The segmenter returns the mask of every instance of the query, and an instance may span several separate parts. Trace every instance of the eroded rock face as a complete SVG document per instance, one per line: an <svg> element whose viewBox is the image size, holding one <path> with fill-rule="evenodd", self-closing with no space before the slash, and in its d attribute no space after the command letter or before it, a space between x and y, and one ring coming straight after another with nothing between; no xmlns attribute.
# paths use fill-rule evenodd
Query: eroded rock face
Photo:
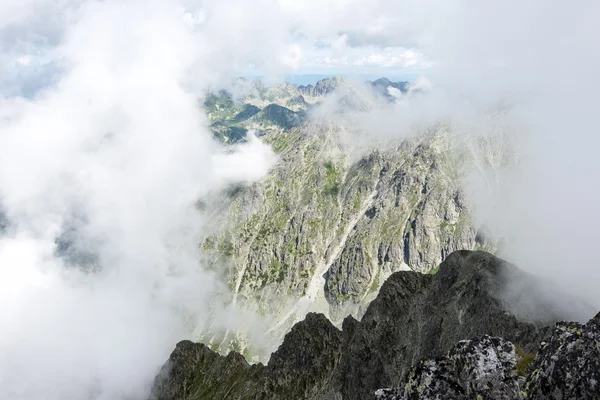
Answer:
<svg viewBox="0 0 600 400"><path fill-rule="evenodd" d="M208 237L203 245L208 254L216 253L220 261L224 255L232 267L229 280L238 299L256 303L270 316L286 315L292 306L281 301L282 296L292 303L305 296L326 300L328 316L337 323L349 314L360 317L387 277L398 270L429 271L438 266L449 253L461 249L471 249L489 245L478 240L464 196L460 188L460 172L451 141L438 135L413 140L383 151L374 151L358 160L352 159L346 150L340 148L340 133L336 129L316 128L310 132L267 133L262 139L274 147L281 158L269 177L251 187L241 188L232 198L224 232ZM317 287L317 293L310 293L311 287Z"/></svg>
<svg viewBox="0 0 600 400"><path fill-rule="evenodd" d="M375 394L379 400L407 400L411 399L430 400L441 398L451 400L484 399L511 400L520 398L519 379L516 373L517 360L513 344L501 338L486 335L481 338L461 341L451 349L447 356L430 360L422 361L414 368L405 384L395 389L379 389Z"/></svg>
<svg viewBox="0 0 600 400"><path fill-rule="evenodd" d="M542 343L533 365L533 369L526 382L525 389L528 395L527 399L541 400L560 399L600 399L600 312L585 325L574 322L561 322L556 325L551 336Z"/></svg>
<svg viewBox="0 0 600 400"><path fill-rule="evenodd" d="M376 299L370 304L361 322L350 316L344 320L341 332L322 314L310 314L287 334L283 343L266 366L259 364L249 366L237 352L223 357L198 344L181 343L157 379L153 391L156 400L187 399L271 399L356 400L375 399L375 391L380 388L394 387L409 375L408 386L401 384L402 391L392 391L387 394L413 399L438 398L435 393L452 393L459 398L509 399L522 395L517 386L523 380L515 374L515 350L511 342L528 352L535 352L541 340L553 332L551 327L523 321L512 315L510 300L500 295L514 273L527 284L513 289L514 298L526 299L527 294L515 292L533 287L535 280L509 264L485 252L458 251L449 255L435 275L425 275L410 271L396 272L384 283ZM532 398L566 398L573 393L593 393L597 381L599 326L597 317L586 325L575 324L563 329L560 323L540 353L528 382ZM560 308L543 298L537 305L545 321L566 319ZM557 380L562 380L564 397L535 397ZM556 356L576 361L578 365L552 360ZM573 391L582 382L576 379L588 379L583 391ZM435 359L417 364L421 359ZM462 341L466 338L480 338Z"/></svg>
<svg viewBox="0 0 600 400"><path fill-rule="evenodd" d="M219 201L207 199L206 215L210 215L214 229L206 229L202 241L203 265L219 271L231 287L235 303L278 320L275 329L270 331L269 342L279 342L286 331L309 311L323 312L338 326L348 314L360 319L383 283L392 273L402 270L427 272L435 269L449 253L460 249L496 251L496 244L485 240L474 224L464 187L466 171L482 162L492 169L513 163L509 135L495 135L466 142L458 127L444 123L410 137L396 140L360 127L361 114L350 110L365 110L389 104L390 90L407 92L407 82L392 82L386 79L369 82L362 88L338 78L322 80L314 86L281 85L268 87L259 82L244 82L254 88L238 101L226 93L208 96L205 105L216 136L226 143L243 141L247 132L253 131L278 154L279 161L265 178L249 186L238 185ZM198 340L211 341L222 353L232 349L253 353L262 360L266 358L263 349L250 349L242 331L224 333L225 339L211 332L196 332ZM299 300L308 305L299 310L296 306Z"/></svg>

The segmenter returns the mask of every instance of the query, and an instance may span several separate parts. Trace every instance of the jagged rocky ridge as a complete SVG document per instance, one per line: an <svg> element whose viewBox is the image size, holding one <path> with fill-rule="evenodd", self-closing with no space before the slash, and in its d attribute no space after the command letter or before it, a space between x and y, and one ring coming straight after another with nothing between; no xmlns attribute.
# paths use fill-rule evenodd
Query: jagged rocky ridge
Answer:
<svg viewBox="0 0 600 400"><path fill-rule="evenodd" d="M575 394L587 399L597 393L600 333L598 316L587 324L561 323L553 328L552 324L580 310L582 320L593 314L588 306L555 290L553 296L561 296L561 302L529 296L538 281L513 266L485 252L457 251L448 256L435 275L426 275L411 271L401 271L390 276L359 322L351 316L344 320L341 331L334 327L324 315L311 313L301 322L295 325L266 365L250 365L237 353L221 356L203 345L186 341L180 342L156 379L151 396L153 400L190 399L376 399L376 392L385 399L402 398L418 399L451 398L438 391L450 386L460 398L493 398L498 393L508 396L512 394L530 399L574 398ZM526 382L515 371L517 360L513 344L524 352L536 352L544 340ZM528 313L535 308L541 317L534 322L523 320L514 299L527 300ZM418 364L419 360L440 356L449 353L447 357ZM524 284L504 295L515 280ZM477 377L485 379L490 385L481 385L473 380ZM378 390L387 387L398 387L406 378L408 383L397 389ZM482 363L486 368L472 369ZM461 342L464 338L479 338Z"/></svg>

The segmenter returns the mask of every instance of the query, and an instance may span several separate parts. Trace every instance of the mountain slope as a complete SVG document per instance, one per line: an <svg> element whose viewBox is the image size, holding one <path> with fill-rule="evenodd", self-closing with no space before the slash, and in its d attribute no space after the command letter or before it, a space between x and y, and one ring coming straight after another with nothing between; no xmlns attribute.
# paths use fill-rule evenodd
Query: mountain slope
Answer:
<svg viewBox="0 0 600 400"><path fill-rule="evenodd" d="M320 128L313 125L311 129L296 129L285 132L266 132L262 139L279 153L281 159L268 178L250 187L240 188L234 197L227 213L226 229L221 233L207 238L204 246L208 252L215 251L221 260L219 248L228 248L227 257L233 262L230 280L236 296L257 302L268 315L285 315L290 309L290 305L281 300L282 296L292 303L299 299L310 301L325 300L326 311L331 318L339 321L349 312L359 316L387 276L396 271L410 269L421 272L429 271L439 265L445 255L459 249L471 249L488 244L478 241L478 232L473 228L466 202L460 188L460 170L449 140L439 133L402 143L385 151L375 151L355 161L341 146L340 131L329 127ZM289 326L304 315L300 310L292 310Z"/></svg>
<svg viewBox="0 0 600 400"><path fill-rule="evenodd" d="M360 318L387 277L399 270L433 271L449 253L463 249L483 249L494 252L498 247L475 228L470 205L462 189L466 172L471 167L492 169L511 162L511 150L502 137L477 138L466 146L457 129L449 124L439 124L413 137L380 143L372 139L374 133L358 131L346 115L329 116L323 117L319 106L312 111L294 111L283 106L294 93L294 84L277 89L260 86L260 95L277 101L262 108L242 101L252 101L252 96L243 97L238 103L223 100L218 104L229 104L228 118L213 123L213 129L228 143L239 141L251 130L275 151L280 158L268 177L250 186L237 186L229 191L229 198L210 211L216 229L206 234L201 245L208 265L225 276L233 293L232 302L238 307L248 307L274 322L267 334L278 344L285 333L310 311L323 313L338 326L348 314ZM212 340L213 332L196 332L195 340L208 342L216 350L226 352L230 349L252 352L240 332L226 332ZM311 96L318 86L322 101L338 100L347 84L334 78L310 88L295 87ZM351 113L359 119L363 114ZM284 93L277 99L275 93Z"/></svg>
<svg viewBox="0 0 600 400"><path fill-rule="evenodd" d="M267 125L275 125L285 129L290 129L299 126L306 121L306 114L303 112L296 112L282 106L275 104L270 104L252 116L248 122L258 124L262 126Z"/></svg>

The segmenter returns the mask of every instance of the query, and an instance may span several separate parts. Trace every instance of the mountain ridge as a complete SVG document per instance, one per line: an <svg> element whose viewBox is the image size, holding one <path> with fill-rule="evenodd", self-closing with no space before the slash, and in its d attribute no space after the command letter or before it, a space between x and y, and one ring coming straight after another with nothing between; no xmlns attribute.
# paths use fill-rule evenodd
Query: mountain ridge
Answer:
<svg viewBox="0 0 600 400"><path fill-rule="evenodd" d="M496 293L507 283L505 273L513 273L516 267L486 252L456 251L449 255L434 276L408 271L397 272L388 278L360 321L350 317L345 318L341 331L335 328L323 314L310 313L287 334L278 350L274 352L266 366L260 363L251 366L238 354L232 352L227 356L221 356L202 345L186 341L180 343L156 379L151 398L155 400L188 399L341 399L345 400L374 399L378 389L395 385L410 374L412 366L422 359L439 356L449 351L460 340L484 335L501 336L529 352L536 351L541 342L553 332L551 325L520 321L508 309L519 305L507 305ZM541 302L538 307L545 312L557 312L550 303ZM566 315L554 314L554 322L561 320ZM535 284L535 278L527 276L531 284ZM584 307L587 314L592 315L591 308ZM536 361L538 366L545 361Z"/></svg>

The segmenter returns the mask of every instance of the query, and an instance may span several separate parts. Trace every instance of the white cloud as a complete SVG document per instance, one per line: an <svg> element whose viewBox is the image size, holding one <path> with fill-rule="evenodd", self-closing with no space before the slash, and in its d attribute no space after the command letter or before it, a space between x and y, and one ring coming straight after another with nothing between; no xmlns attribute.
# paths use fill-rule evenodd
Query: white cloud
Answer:
<svg viewBox="0 0 600 400"><path fill-rule="evenodd" d="M334 74L340 71L344 72L353 71L358 74L363 73L375 69L383 75L400 71L412 70L413 71L425 71L432 66L420 52L412 49L396 48L387 48L383 49L371 46L358 48L354 47L349 47L345 45L345 36L341 36L341 39L333 43L332 48L319 48L306 51L303 63L300 68L311 69L320 68L327 69Z"/></svg>
<svg viewBox="0 0 600 400"><path fill-rule="evenodd" d="M296 44L292 44L288 46L287 53L283 57L283 64L292 70L296 70L300 67L302 58L302 50L300 46Z"/></svg>
<svg viewBox="0 0 600 400"><path fill-rule="evenodd" d="M386 49L386 52L374 53L360 58L353 61L352 64L358 66L375 66L387 68L396 67L400 67L404 68L415 67L426 68L427 64L422 61L422 55L412 50L398 49Z"/></svg>
<svg viewBox="0 0 600 400"><path fill-rule="evenodd" d="M237 34L216 43L211 38L210 19L205 33L184 22L182 13L167 2L156 1L141 3L131 1L118 3L90 2L80 9L75 19L63 27L60 41L50 52L66 61L67 68L56 84L28 100L17 98L3 100L0 124L0 198L13 231L0 239L0 323L6 327L0 337L0 397L9 399L120 398L145 398L155 374L177 341L190 336L196 322L203 324L217 295L227 291L219 279L198 264L198 243L204 220L193 205L200 196L235 182L249 183L265 175L275 160L271 150L257 139L226 153L213 140L197 104L197 96L182 85L190 79L190 70L202 74L193 81L204 87L221 75L222 59L206 57L216 50L237 51ZM103 269L96 273L84 272L56 255L55 239L76 217L80 217L73 249L91 254ZM224 318L216 323L225 328L246 318L238 313L231 323L232 314L222 306L219 313ZM212 10L212 18L230 18ZM188 327L184 322L188 316L196 317Z"/></svg>

